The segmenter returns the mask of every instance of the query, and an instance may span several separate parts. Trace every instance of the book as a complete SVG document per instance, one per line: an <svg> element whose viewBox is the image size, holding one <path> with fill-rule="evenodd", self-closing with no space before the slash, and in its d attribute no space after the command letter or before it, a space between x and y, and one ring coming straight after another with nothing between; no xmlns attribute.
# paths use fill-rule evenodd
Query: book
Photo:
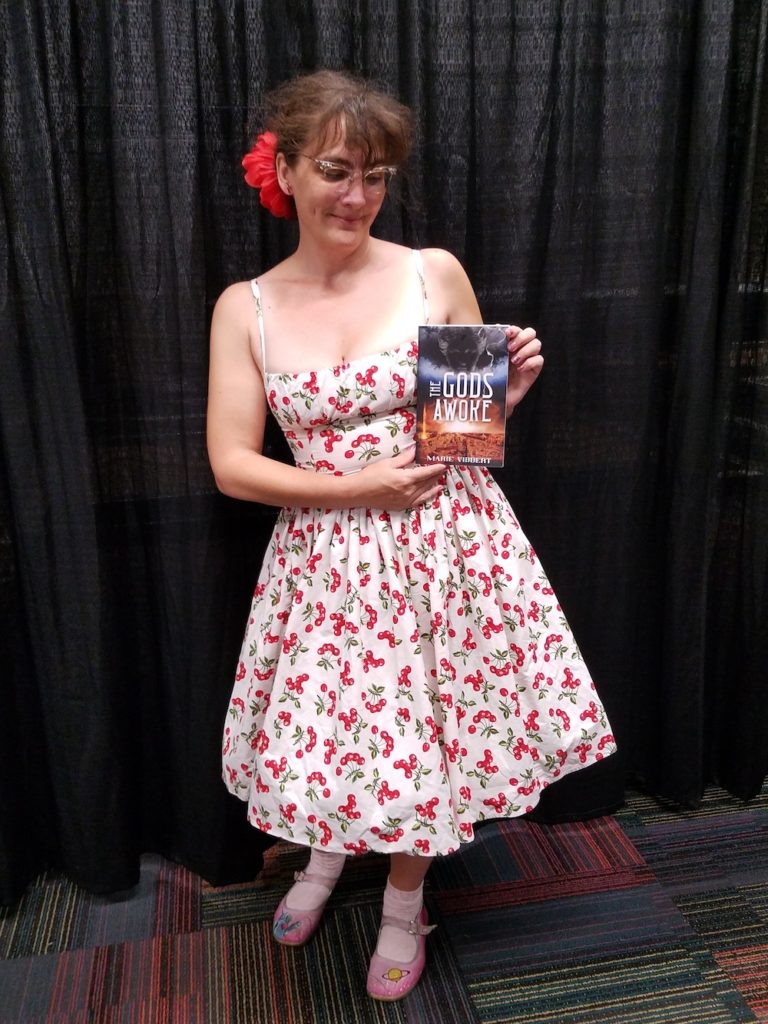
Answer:
<svg viewBox="0 0 768 1024"><path fill-rule="evenodd" d="M449 464L463 463L499 467L504 465L506 413L506 395L509 361L505 328L500 325L431 324L419 326L418 337L416 463L422 465L438 462Z"/></svg>

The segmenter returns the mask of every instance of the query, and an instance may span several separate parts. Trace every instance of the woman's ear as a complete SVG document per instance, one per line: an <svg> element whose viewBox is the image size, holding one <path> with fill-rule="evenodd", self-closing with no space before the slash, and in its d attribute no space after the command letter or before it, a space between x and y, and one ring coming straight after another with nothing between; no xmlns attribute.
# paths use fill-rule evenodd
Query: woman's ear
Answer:
<svg viewBox="0 0 768 1024"><path fill-rule="evenodd" d="M287 195L291 195L293 190L289 180L290 168L283 152L277 152L275 159L275 163L278 183L282 191Z"/></svg>

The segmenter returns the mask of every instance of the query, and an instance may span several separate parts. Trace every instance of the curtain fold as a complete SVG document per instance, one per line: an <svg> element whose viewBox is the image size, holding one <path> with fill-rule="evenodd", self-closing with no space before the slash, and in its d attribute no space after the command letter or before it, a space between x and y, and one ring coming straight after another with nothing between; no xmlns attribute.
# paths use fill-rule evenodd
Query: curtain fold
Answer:
<svg viewBox="0 0 768 1024"><path fill-rule="evenodd" d="M487 0L316 0L179 0L100 3L96 0L21 0L0 6L0 614L0 900L13 901L40 869L62 870L92 891L112 892L136 881L140 854L149 849L181 861L218 884L254 876L265 845L219 780L219 740L245 617L275 512L217 495L204 451L208 331L213 304L225 285L254 275L292 251L296 227L271 220L242 181L239 159L262 124L264 93L294 73L327 65L371 75L413 107L420 130L413 160L380 217L379 233L405 244L448 247L464 262L488 322L534 323L545 343L546 371L509 424L507 467L498 475L556 588L619 735L620 755L552 787L536 814L546 820L600 813L619 806L627 777L681 804L695 804L709 781L747 799L768 772L767 636L768 518L766 427L768 192L768 0L706 0L632 7L617 0L500 4ZM287 458L282 439L270 428L268 451Z"/></svg>
<svg viewBox="0 0 768 1024"><path fill-rule="evenodd" d="M721 278L720 344L716 375L714 462L716 473L717 500L711 520L713 565L706 646L710 667L705 694L712 720L706 733L709 770L730 790L746 798L756 795L768 768L768 715L760 712L768 684L768 467L766 367L768 356L768 8L741 2L735 12L726 189Z"/></svg>

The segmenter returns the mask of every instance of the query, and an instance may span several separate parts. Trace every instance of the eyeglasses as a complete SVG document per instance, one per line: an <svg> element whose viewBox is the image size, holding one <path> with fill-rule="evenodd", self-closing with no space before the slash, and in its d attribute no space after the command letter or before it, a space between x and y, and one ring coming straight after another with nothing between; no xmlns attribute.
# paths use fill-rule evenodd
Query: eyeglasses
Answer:
<svg viewBox="0 0 768 1024"><path fill-rule="evenodd" d="M330 186L334 186L339 195L347 195L359 175L365 192L374 197L383 193L397 172L397 168L393 166L376 166L367 170L351 169L347 166L330 161L313 157L308 154L299 153L315 164L322 180Z"/></svg>

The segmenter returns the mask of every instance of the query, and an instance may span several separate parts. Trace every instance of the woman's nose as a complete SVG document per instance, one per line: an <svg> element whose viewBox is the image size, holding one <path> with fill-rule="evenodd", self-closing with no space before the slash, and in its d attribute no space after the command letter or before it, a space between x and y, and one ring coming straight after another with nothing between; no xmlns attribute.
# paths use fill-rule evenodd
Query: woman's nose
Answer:
<svg viewBox="0 0 768 1024"><path fill-rule="evenodd" d="M364 204L366 201L366 196L362 174L358 173L353 175L343 198L347 201L357 204Z"/></svg>

